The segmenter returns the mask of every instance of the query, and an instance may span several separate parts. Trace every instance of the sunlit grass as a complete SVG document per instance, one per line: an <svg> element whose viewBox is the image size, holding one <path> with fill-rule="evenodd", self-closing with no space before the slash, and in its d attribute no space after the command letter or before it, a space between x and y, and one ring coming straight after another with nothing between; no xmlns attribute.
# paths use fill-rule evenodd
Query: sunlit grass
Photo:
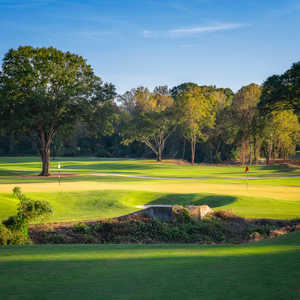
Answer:
<svg viewBox="0 0 300 300"><path fill-rule="evenodd" d="M38 157L16 157L6 158L0 157L0 219L5 219L10 215L15 214L17 202L11 195L13 187L20 186L23 192L34 199L44 199L50 201L54 208L55 213L50 221L75 221L101 218L116 217L137 210L136 205L153 203L158 204L205 204L222 209L231 209L235 213L244 217L271 218L279 218L288 219L300 217L300 178L270 179L249 180L248 186L246 180L216 180L222 178L234 178L238 175L246 177L241 166L205 166L176 165L168 163L159 164L153 161L143 160L108 159L90 158L64 158L59 160L62 164L64 170L78 175L62 178L60 186L57 178L52 177L48 178L36 176L41 164ZM249 169L258 176L290 176L296 174L300 169L285 167L270 167L260 166ZM106 174L124 174L145 175L149 176L155 174L161 177L191 177L216 178L212 181L182 180L160 179L162 180L121 177L107 175ZM52 163L52 167L57 167L58 160ZM103 173L105 176L96 176L95 173Z"/></svg>
<svg viewBox="0 0 300 300"><path fill-rule="evenodd" d="M114 159L108 159L92 158L59 158L55 161L51 161L51 171L58 172L57 166L60 161L63 172L79 173L92 173L123 174L141 176L174 177L183 178L187 177L196 178L245 178L244 167L235 165L229 166L221 166L197 165L193 166L188 164L184 165L179 165L168 163L158 163L153 160L136 160ZM41 168L41 163L37 157L18 157L14 158L0 157L0 175L4 176L15 172L15 175L21 171L28 174L37 174ZM254 177L293 176L300 176L300 168L294 168L286 166L251 166L250 169L249 177Z"/></svg>
<svg viewBox="0 0 300 300"><path fill-rule="evenodd" d="M261 197L237 196L225 194L205 193L169 193L145 191L115 190L90 190L86 191L76 191L44 192L26 193L27 196L36 200L48 200L54 209L54 214L47 222L68 221L77 221L104 218L109 218L116 217L127 214L131 212L139 210L138 205L153 204L190 205L201 205L205 204L217 210L221 209L225 210L230 209L236 214L243 217L258 218L289 219L300 218L300 201L282 200ZM4 193L0 195L0 221L16 213L17 200L9 193Z"/></svg>

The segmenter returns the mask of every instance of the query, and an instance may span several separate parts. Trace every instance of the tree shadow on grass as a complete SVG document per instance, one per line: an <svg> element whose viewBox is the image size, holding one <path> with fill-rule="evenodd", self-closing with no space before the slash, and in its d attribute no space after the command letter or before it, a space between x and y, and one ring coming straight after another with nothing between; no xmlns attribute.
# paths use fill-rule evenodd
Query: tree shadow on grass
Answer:
<svg viewBox="0 0 300 300"><path fill-rule="evenodd" d="M226 195L203 194L195 193L191 193L193 194L170 194L164 195L149 203L147 204L154 205L164 204L177 205L207 205L211 207L218 207L228 205L236 201L237 201L237 197Z"/></svg>
<svg viewBox="0 0 300 300"><path fill-rule="evenodd" d="M278 172L282 172L284 173L296 171L298 169L299 171L299 168L296 168L286 164L282 165L270 165L260 166L260 170L274 171Z"/></svg>
<svg viewBox="0 0 300 300"><path fill-rule="evenodd" d="M122 299L126 300L153 299L225 299L224 295L229 295L228 299L237 299L246 294L249 299L298 299L299 294L298 283L298 270L296 262L300 254L294 249L289 251L284 249L279 252L262 251L255 245L224 246L170 245L146 246L118 245L105 247L93 245L45 246L35 246L34 252L28 248L16 249L25 252L27 259L23 261L17 258L8 262L1 262L2 271L0 277L1 294L9 299L85 299ZM31 254L36 255L36 248L41 255L40 259L30 259ZM246 256L243 250L247 247Z"/></svg>
<svg viewBox="0 0 300 300"><path fill-rule="evenodd" d="M130 172L132 169L133 170L149 170L156 169L155 166L150 165L146 164L137 164L117 163L103 163L99 162L99 163L83 165L81 164L75 164L63 166L63 169L67 170L70 169L76 169L80 170L81 169L85 170L101 172L105 172L109 171L109 173L128 173L128 170L131 174L139 174L136 172Z"/></svg>
<svg viewBox="0 0 300 300"><path fill-rule="evenodd" d="M0 169L0 176L21 176L35 174L37 173L33 171L22 170L18 171L18 170Z"/></svg>

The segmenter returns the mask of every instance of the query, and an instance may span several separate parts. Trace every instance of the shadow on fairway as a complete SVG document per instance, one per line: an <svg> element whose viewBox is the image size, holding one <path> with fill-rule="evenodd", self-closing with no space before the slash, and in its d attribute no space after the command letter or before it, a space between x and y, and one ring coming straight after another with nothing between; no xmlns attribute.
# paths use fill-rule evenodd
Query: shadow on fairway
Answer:
<svg viewBox="0 0 300 300"><path fill-rule="evenodd" d="M98 162L100 163L81 165L83 164L77 164L67 165L63 167L64 170L73 169L82 169L90 171L105 172L109 171L109 173L124 173L128 174L129 171L131 175L132 174L140 174L137 172L131 172L131 170L149 170L156 169L161 166L156 165L144 164L139 164L117 163L106 163Z"/></svg>
<svg viewBox="0 0 300 300"><path fill-rule="evenodd" d="M298 264L300 253L297 248L299 244L299 233L292 233L283 238L266 241L261 243L244 245L214 245L210 246L198 245L40 245L0 248L1 257L0 290L4 298L29 300L34 299L91 299L120 299L124 300L183 299L299 299L299 271Z"/></svg>
<svg viewBox="0 0 300 300"><path fill-rule="evenodd" d="M37 173L33 171L19 170L21 171L16 170L2 169L0 169L0 176L22 176L27 175L34 174Z"/></svg>
<svg viewBox="0 0 300 300"><path fill-rule="evenodd" d="M228 205L236 201L237 201L237 197L226 195L219 195L201 194L193 193L191 194L170 194L164 195L149 203L147 204L156 205L160 204L181 205L207 205L213 208Z"/></svg>
<svg viewBox="0 0 300 300"><path fill-rule="evenodd" d="M270 171L281 172L286 173L295 171L299 168L297 168L287 165L278 165L270 166L264 165L266 166L262 166L261 165L260 170L266 170Z"/></svg>

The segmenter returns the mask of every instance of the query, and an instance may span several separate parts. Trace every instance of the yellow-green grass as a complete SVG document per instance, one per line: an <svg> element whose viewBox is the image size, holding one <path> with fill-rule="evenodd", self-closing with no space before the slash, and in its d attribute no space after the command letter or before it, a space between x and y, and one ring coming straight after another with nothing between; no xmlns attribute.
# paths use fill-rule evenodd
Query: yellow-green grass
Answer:
<svg viewBox="0 0 300 300"><path fill-rule="evenodd" d="M158 163L153 160L136 160L114 159L103 159L90 157L88 158L57 158L57 160L51 163L51 170L57 172L58 162L61 162L63 172L80 173L90 173L123 174L141 176L147 176L187 178L241 178L245 177L244 167L235 165L229 166L222 166L198 165L193 166L188 164L184 165L178 165L170 163ZM41 163L38 157L0 157L0 176L24 174L37 174L41 168ZM250 169L249 177L257 177L300 176L300 168L296 168L285 166L251 166Z"/></svg>
<svg viewBox="0 0 300 300"><path fill-rule="evenodd" d="M191 205L199 205L206 204L217 210L224 209L222 210L230 209L236 214L243 217L256 218L291 219L296 218L300 218L300 201L292 200L282 200L271 198L236 195L209 193L168 193L147 191L123 190L104 190L81 191L71 191L26 193L27 196L33 199L49 201L54 209L54 214L47 222L68 221L76 221L117 217L138 210L137 205L154 204ZM0 193L0 220L6 219L7 217L16 213L17 201L10 193Z"/></svg>
<svg viewBox="0 0 300 300"><path fill-rule="evenodd" d="M234 213L246 217L288 219L300 217L300 178L272 179L263 179L263 176L290 176L299 172L297 168L273 167L268 168L264 166L253 168L259 180L248 181L248 188L245 180L219 180L205 181L161 180L108 176L94 176L95 172L110 174L115 173L145 175L149 176L156 172L160 176L165 175L169 177L186 177L193 176L219 179L223 176L235 178L242 168L238 166L186 166L166 164L158 164L153 161L134 160L101 160L97 158L64 158L63 167L79 175L63 178L59 186L57 178L43 178L36 176L40 163L37 157L2 158L0 160L0 220L16 213L17 202L11 195L12 188L19 185L30 198L48 200L53 205L55 213L50 221L68 221L115 217L137 210L136 205L149 204L206 204L219 209L232 209Z"/></svg>
<svg viewBox="0 0 300 300"><path fill-rule="evenodd" d="M1 295L7 299L38 300L115 299L125 300L156 299L172 300L183 299L260 299L264 300L285 299L300 299L299 281L300 275L300 230L279 238L246 245L65 245L44 245L10 246L0 248L0 285Z"/></svg>

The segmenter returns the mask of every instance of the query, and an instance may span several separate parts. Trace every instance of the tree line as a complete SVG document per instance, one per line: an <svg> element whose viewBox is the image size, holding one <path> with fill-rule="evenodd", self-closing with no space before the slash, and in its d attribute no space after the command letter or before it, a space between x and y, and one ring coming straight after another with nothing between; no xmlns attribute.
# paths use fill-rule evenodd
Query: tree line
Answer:
<svg viewBox="0 0 300 300"><path fill-rule="evenodd" d="M134 88L121 95L117 95L115 87L112 83L104 83L81 56L52 48L35 48L26 46L9 50L4 57L0 74L0 155L9 155L40 154L43 164L41 175L49 175L49 165L50 155L68 156L93 155L104 157L155 157L159 162L164 158L178 158L188 160L192 163L199 162L219 162L239 160L241 164L257 163L260 158L265 158L266 163L278 158L286 159L295 152L300 143L300 62L294 64L284 74L271 76L261 85L253 83L243 87L235 93L230 88L220 88L188 82L171 88L164 86L155 87L152 91L142 86Z"/></svg>

